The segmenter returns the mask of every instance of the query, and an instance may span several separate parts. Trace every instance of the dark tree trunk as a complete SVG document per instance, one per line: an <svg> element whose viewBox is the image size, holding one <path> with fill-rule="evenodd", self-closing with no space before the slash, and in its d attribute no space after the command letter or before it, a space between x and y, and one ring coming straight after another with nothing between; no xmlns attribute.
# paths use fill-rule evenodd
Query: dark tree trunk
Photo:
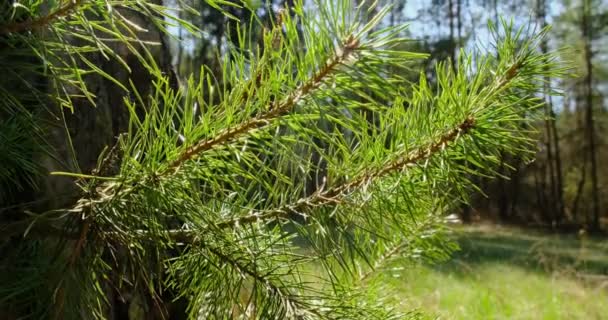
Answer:
<svg viewBox="0 0 608 320"><path fill-rule="evenodd" d="M586 165L588 160L587 158L587 154L586 151L583 155L581 172L581 176L579 181L577 185L577 189L575 197L573 201L572 210L572 212L575 217L578 216L579 204L583 191L584 186L586 182L586 178L587 172Z"/></svg>
<svg viewBox="0 0 608 320"><path fill-rule="evenodd" d="M511 205L509 215L511 220L516 219L518 214L517 209L519 197L520 189L519 191L520 184L519 186L520 178L520 168L521 160L518 159L514 165L515 170L512 174L511 181Z"/></svg>
<svg viewBox="0 0 608 320"><path fill-rule="evenodd" d="M459 50L462 43L462 0L455 0L457 1L456 5L456 9L457 29L457 43L456 45Z"/></svg>
<svg viewBox="0 0 608 320"><path fill-rule="evenodd" d="M506 178L501 177L499 180L499 184L500 194L498 200L498 215L501 221L505 222L509 220L509 201ZM504 159L500 164L499 172L502 176L506 173L505 170Z"/></svg>
<svg viewBox="0 0 608 320"><path fill-rule="evenodd" d="M448 0L448 11L449 29L450 35L449 33L450 41L450 58L453 63L457 62L456 61L456 45L455 32L454 19L455 21L454 12L454 5L453 0Z"/></svg>
<svg viewBox="0 0 608 320"><path fill-rule="evenodd" d="M591 192L592 202L592 213L591 221L588 222L590 230L597 231L601 228L599 220L600 212L600 204L598 186L597 165L594 120L593 111L593 81L592 50L591 46L592 38L592 28L590 20L591 6L590 0L584 0L582 8L582 30L584 42L585 61L587 72L585 80L586 88L586 119L589 159L590 161L590 173L592 188Z"/></svg>
<svg viewBox="0 0 608 320"><path fill-rule="evenodd" d="M546 140L545 144L547 148L547 164L549 173L550 193L548 209L552 211L551 214L552 219L551 224L556 225L560 224L564 216L563 200L562 177L561 161L559 151L559 139L558 141L554 112L551 98L550 87L551 77L545 76L544 92L545 102L545 128ZM537 0L537 19L543 28L547 26L546 17L546 0ZM548 44L545 38L541 44L541 51L546 54L548 51Z"/></svg>

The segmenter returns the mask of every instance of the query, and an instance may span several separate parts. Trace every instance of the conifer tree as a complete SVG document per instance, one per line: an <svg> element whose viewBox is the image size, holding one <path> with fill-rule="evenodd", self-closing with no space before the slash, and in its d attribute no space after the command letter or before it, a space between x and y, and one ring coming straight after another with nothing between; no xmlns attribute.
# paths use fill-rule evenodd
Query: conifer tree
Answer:
<svg viewBox="0 0 608 320"><path fill-rule="evenodd" d="M383 26L391 7L353 6L352 1L315 2L314 8L297 1L274 16L270 26L239 24L235 38L224 48L221 80L213 77L206 68L178 86L156 61L153 45L140 36L148 31L127 14L138 10L160 31L172 23L183 23L162 5L141 1L69 0L43 4L38 1L15 1L5 5L0 22L0 64L4 75L0 83L2 156L2 195L8 197L20 185L30 185L49 174L70 178L79 190L78 199L61 209L34 209L16 198L16 206L3 208L0 229L0 312L14 318L91 319L117 318L117 300L126 303L129 319L177 318L181 313L192 319L401 319L416 316L389 304L372 275L389 267L394 260L443 259L452 249L441 224L441 215L460 204L475 186L466 179L476 175L494 175L494 167L504 152L530 157L535 151L530 125L538 119L544 76L558 77L563 73L550 54L536 50L545 32L526 34L506 22L494 31L496 52L462 52L453 68L449 62L436 64L435 85L428 84L423 72L415 85L403 76L414 61L426 55L401 50L410 40L402 36L406 26ZM72 112L75 98L98 102L87 77L95 73L123 88L128 127L98 158L97 167L89 172L46 172L34 160L36 151L52 155L58 151L45 145L48 121L63 119L40 115L46 112ZM127 66L121 50L126 50L144 66L150 77L149 90L134 82L124 82L87 60L93 52ZM263 43L252 42L248 32L263 29ZM208 0L216 8L251 5ZM26 86L39 80L44 79L45 87ZM74 137L68 131L64 144L69 147Z"/></svg>

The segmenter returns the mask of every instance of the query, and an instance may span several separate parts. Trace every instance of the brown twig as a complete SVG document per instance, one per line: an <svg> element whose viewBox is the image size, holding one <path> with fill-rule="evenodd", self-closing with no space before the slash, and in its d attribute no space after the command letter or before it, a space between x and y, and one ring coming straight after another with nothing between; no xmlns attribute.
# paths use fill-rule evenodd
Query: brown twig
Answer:
<svg viewBox="0 0 608 320"><path fill-rule="evenodd" d="M89 231L90 227L90 223L89 221L85 221L80 233L80 235L74 246L74 250L72 252L68 261L69 261L69 265L67 265L71 268L76 262L83 248L87 238Z"/></svg>
<svg viewBox="0 0 608 320"><path fill-rule="evenodd" d="M56 20L62 17L66 16L77 7L82 4L83 0L72 0L67 4L52 12L45 16L39 17L35 19L31 19L24 21L11 23L0 28L0 34L7 34L32 30L44 27Z"/></svg>
<svg viewBox="0 0 608 320"><path fill-rule="evenodd" d="M91 224L89 219L85 219L84 223L81 228L79 236L74 245L74 248L68 259L66 267L66 272L73 268L77 261L83 249L88 236ZM57 289L58 297L55 310L55 319L62 319L63 317L65 302L65 288L62 280L59 284Z"/></svg>
<svg viewBox="0 0 608 320"><path fill-rule="evenodd" d="M497 89L501 89L507 85L510 81L518 75L521 69L524 65L522 60L518 60L509 67L506 71L501 81L498 82Z"/></svg>

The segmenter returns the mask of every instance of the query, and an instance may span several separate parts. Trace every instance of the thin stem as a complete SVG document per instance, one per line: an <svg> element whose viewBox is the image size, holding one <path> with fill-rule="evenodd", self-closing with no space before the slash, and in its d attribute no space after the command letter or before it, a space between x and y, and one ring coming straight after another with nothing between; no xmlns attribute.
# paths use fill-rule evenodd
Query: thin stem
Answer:
<svg viewBox="0 0 608 320"><path fill-rule="evenodd" d="M40 17L36 19L32 19L20 22L16 22L6 25L0 29L0 34L4 35L7 34L26 31L31 30L42 28L48 25L58 19L64 17L68 15L75 9L83 3L83 0L72 0L67 4L52 12L45 16Z"/></svg>

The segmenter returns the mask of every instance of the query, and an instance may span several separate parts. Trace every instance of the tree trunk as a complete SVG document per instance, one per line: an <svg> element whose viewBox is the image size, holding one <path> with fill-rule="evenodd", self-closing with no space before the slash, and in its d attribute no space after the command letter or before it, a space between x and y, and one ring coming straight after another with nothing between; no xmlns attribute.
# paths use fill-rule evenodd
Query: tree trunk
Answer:
<svg viewBox="0 0 608 320"><path fill-rule="evenodd" d="M561 158L560 144L559 137L557 129L556 120L556 115L553 108L553 103L552 98L549 94L548 99L548 104L550 112L551 120L551 127L553 142L554 149L555 171L556 202L557 209L556 216L556 220L557 224L562 223L565 218L565 206L563 192L563 172Z"/></svg>
<svg viewBox="0 0 608 320"><path fill-rule="evenodd" d="M494 18L496 24L500 23L499 22L498 11L498 0L493 0L493 4Z"/></svg>
<svg viewBox="0 0 608 320"><path fill-rule="evenodd" d="M450 35L449 33L450 41L450 58L453 64L456 60L456 48L454 18L454 6L453 1L455 0L448 0L448 11L449 29Z"/></svg>
<svg viewBox="0 0 608 320"><path fill-rule="evenodd" d="M552 217L551 225L555 225L560 224L564 216L563 203L563 195L561 179L562 172L560 156L558 151L559 147L555 122L555 115L552 104L550 89L551 77L545 76L544 92L545 104L545 126L546 140L545 144L547 149L547 163L549 172L550 194L549 200L550 204L548 209L552 211L550 216ZM546 0L537 0L537 19L543 28L547 27L546 16ZM548 46L547 39L543 39L540 46L542 53L546 54L548 51Z"/></svg>
<svg viewBox="0 0 608 320"><path fill-rule="evenodd" d="M457 41L457 45L458 49L459 49L462 43L462 13L461 9L462 5L462 0L457 0L456 7L457 28L457 37L458 35Z"/></svg>
<svg viewBox="0 0 608 320"><path fill-rule="evenodd" d="M498 182L499 184L500 194L498 200L498 213L500 220L504 222L508 221L509 217L509 199L507 187L506 175L508 174L505 162L507 161L506 157L507 156L501 153L501 159L500 166L498 170L499 174L506 177L500 177Z"/></svg>
<svg viewBox="0 0 608 320"><path fill-rule="evenodd" d="M599 221L600 209L597 170L597 165L593 108L593 83L592 50L591 46L592 38L592 33L590 19L591 8L590 0L584 0L582 8L582 27L584 43L585 61L587 72L585 80L586 88L586 119L589 159L590 159L590 170L592 189L591 193L592 199L592 216L589 225L590 230L597 231L600 229L600 223Z"/></svg>
<svg viewBox="0 0 608 320"><path fill-rule="evenodd" d="M183 37L183 29L184 29L182 25L178 25L178 36L179 42L177 45L176 60L175 69L179 77L180 75L181 77L181 70L183 51L184 42ZM177 1L179 2L176 3L178 11L178 17L179 19L183 19L182 7L181 2Z"/></svg>
<svg viewBox="0 0 608 320"><path fill-rule="evenodd" d="M586 182L586 171L587 173L586 165L588 160L587 157L587 153L583 153L583 158L581 172L581 177L577 185L577 191L575 197L573 201L572 212L575 217L578 216L578 211L579 203L581 196L582 195L584 186Z"/></svg>

